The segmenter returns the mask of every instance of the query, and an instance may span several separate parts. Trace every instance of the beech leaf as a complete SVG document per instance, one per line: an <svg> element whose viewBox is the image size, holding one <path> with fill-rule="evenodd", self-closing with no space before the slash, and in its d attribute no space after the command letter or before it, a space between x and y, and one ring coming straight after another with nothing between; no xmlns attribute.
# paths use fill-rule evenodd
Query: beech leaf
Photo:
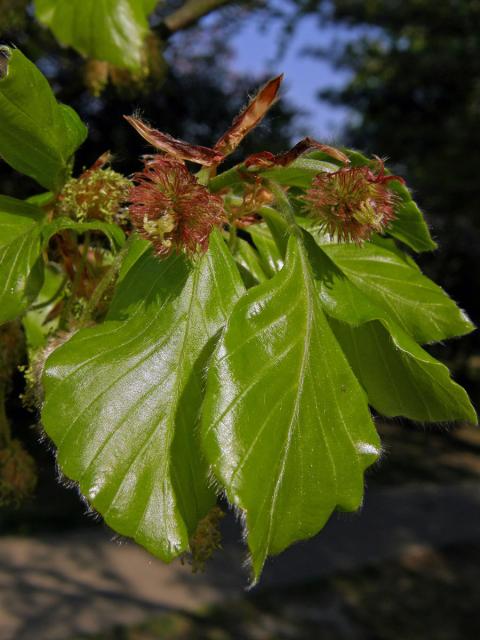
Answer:
<svg viewBox="0 0 480 640"><path fill-rule="evenodd" d="M425 351L399 326L395 318L388 309L379 307L351 282L315 243L312 237L305 232L304 237L314 271L322 305L331 318L330 323L341 346L353 370L367 393L370 404L380 413L388 417L401 416L424 422L440 422L462 420L476 423L476 414L464 389L451 379L448 368Z"/></svg>
<svg viewBox="0 0 480 640"><path fill-rule="evenodd" d="M245 512L248 545L251 551L254 578L258 579L267 555L278 553L295 541L315 535L323 526L336 506L346 510L355 510L360 506L363 494L363 472L379 455L379 440L369 413L367 399L336 340L324 314L305 250L300 239L292 237L289 242L286 264L272 279L251 289L235 306L209 368L202 424L204 447L214 475L225 490L230 501Z"/></svg>
<svg viewBox="0 0 480 640"><path fill-rule="evenodd" d="M439 286L422 274L419 269L395 253L371 242L360 247L352 244L331 244L321 245L327 254L353 284L377 306L387 310L403 330L421 344L429 343L467 334L473 330L473 325L467 317Z"/></svg>
<svg viewBox="0 0 480 640"><path fill-rule="evenodd" d="M42 242L41 236L43 213L38 207L20 200L1 196L0 201L0 324L11 320L20 315L35 297L42 285L42 271L38 263L41 254Z"/></svg>
<svg viewBox="0 0 480 640"><path fill-rule="evenodd" d="M153 2L145 0L76 0L35 0L35 9L38 20L51 29L58 40L65 45L71 46L84 56L94 59L108 62L119 67L138 69L142 63L142 48L149 29L147 17L152 10Z"/></svg>
<svg viewBox="0 0 480 640"><path fill-rule="evenodd" d="M0 59L6 59L5 72L0 74L0 154L14 169L31 177L44 187L51 190L59 190L69 176L73 154L86 138L87 129L73 109L57 102L48 82L39 69L18 50L0 46Z"/></svg>
<svg viewBox="0 0 480 640"><path fill-rule="evenodd" d="M181 255L160 262L149 253L142 254L127 272L118 289L114 309L103 325L80 331L48 359L44 373L45 402L42 418L46 431L58 448L58 461L63 472L78 483L82 492L110 526L120 533L133 538L163 560L168 561L188 550L190 537L216 500L207 480L207 468L197 440L197 422L203 395L203 370L218 332L224 324L231 308L243 289L236 267L219 234L215 231L211 236L209 252L192 267Z"/></svg>

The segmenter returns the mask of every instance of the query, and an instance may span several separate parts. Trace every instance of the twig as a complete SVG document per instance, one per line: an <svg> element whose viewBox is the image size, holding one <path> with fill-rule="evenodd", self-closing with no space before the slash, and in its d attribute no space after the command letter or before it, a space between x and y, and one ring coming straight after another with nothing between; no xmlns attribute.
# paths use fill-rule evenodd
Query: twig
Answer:
<svg viewBox="0 0 480 640"><path fill-rule="evenodd" d="M232 0L187 0L182 7L166 17L163 21L156 29L164 40L174 33L192 26L197 23L200 19L221 6Z"/></svg>

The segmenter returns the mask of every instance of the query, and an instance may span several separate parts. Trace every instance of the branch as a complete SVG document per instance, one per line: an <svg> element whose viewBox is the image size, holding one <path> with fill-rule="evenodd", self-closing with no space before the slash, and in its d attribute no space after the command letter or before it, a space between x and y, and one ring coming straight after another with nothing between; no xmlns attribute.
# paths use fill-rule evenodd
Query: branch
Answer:
<svg viewBox="0 0 480 640"><path fill-rule="evenodd" d="M160 35L164 40L172 34L177 31L185 29L193 25L203 17L231 0L186 0L184 5L165 18L163 22L156 30L160 31Z"/></svg>

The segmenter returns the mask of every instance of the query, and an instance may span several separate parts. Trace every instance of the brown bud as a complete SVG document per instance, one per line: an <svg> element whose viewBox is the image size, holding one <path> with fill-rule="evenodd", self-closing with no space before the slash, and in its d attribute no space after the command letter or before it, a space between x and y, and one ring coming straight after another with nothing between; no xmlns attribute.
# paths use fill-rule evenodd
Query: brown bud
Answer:
<svg viewBox="0 0 480 640"><path fill-rule="evenodd" d="M269 109L275 104L280 87L283 78L283 74L268 81L256 94L245 108L234 120L231 126L223 136L216 143L214 149L226 156L232 153L238 146L247 134L259 124L266 115Z"/></svg>
<svg viewBox="0 0 480 640"><path fill-rule="evenodd" d="M202 165L209 166L220 163L224 158L223 154L210 148L192 144L174 138L168 134L159 131L151 127L137 117L131 116L123 116L127 121L147 142L159 150L169 154L178 160L190 161Z"/></svg>

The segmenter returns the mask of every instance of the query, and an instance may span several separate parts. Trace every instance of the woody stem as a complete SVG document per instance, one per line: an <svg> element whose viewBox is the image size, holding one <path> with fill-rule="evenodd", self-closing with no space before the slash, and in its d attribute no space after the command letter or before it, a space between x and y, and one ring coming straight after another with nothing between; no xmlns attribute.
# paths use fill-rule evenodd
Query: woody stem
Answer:
<svg viewBox="0 0 480 640"><path fill-rule="evenodd" d="M187 0L180 8L169 15L165 18L160 28L162 38L165 39L171 34L177 31L185 29L195 24L200 19L216 9L230 1L231 0Z"/></svg>

